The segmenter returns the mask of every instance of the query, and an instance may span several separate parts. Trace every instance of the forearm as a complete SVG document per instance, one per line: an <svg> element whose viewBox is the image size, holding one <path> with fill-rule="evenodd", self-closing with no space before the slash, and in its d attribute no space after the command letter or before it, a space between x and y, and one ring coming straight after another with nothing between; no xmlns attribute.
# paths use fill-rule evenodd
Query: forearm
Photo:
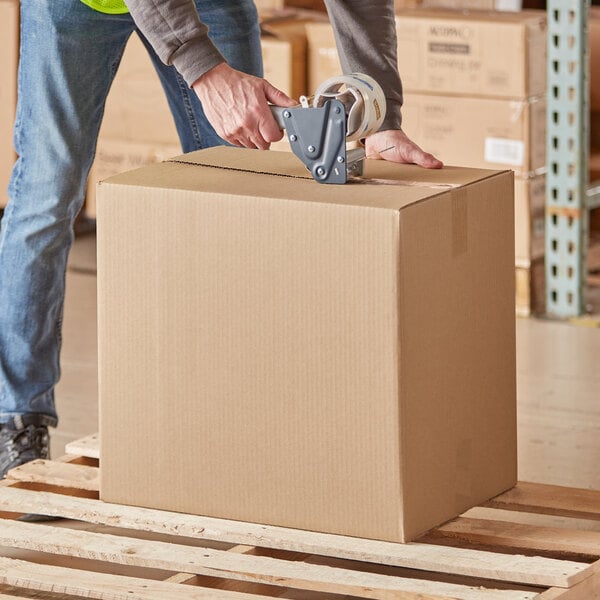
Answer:
<svg viewBox="0 0 600 600"><path fill-rule="evenodd" d="M363 72L374 78L383 88L387 102L387 113L381 129L400 129L401 123L402 87L397 65L397 47L393 0L324 0L333 26L342 66L344 72Z"/></svg>
<svg viewBox="0 0 600 600"><path fill-rule="evenodd" d="M207 71L226 60L208 37L208 29L200 19L193 0L127 0L127 5L136 24L153 47L159 57L165 64L174 65L190 86Z"/></svg>

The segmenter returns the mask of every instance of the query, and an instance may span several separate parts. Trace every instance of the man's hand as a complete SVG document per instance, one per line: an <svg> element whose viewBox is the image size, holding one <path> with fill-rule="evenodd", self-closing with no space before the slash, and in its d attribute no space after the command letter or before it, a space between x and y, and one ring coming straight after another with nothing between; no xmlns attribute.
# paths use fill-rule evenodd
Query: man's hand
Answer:
<svg viewBox="0 0 600 600"><path fill-rule="evenodd" d="M271 142L281 140L283 135L269 108L268 103L286 107L294 106L298 103L264 80L238 71L223 63L208 71L192 85L201 102L206 116L219 136L232 144L249 148L268 149Z"/></svg>
<svg viewBox="0 0 600 600"><path fill-rule="evenodd" d="M393 162L415 164L425 168L436 169L443 167L443 163L432 155L423 151L420 147L409 139L403 131L399 130L387 130L377 132L366 138L365 145L365 150L367 158L381 159Z"/></svg>

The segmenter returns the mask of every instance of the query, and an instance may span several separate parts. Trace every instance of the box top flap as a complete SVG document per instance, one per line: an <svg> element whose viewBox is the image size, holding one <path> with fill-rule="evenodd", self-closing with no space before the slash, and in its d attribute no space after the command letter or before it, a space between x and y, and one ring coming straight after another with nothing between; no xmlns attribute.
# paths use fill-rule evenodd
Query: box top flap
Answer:
<svg viewBox="0 0 600 600"><path fill-rule="evenodd" d="M424 199L503 173L498 171L447 166L440 170L428 170L412 165L399 165L385 161L367 160L364 177L355 179L344 185L326 185L315 182L300 160L289 152L249 150L229 147L217 147L190 153L108 178L103 183L166 189L175 189L227 195L271 198L390 209L397 210Z"/></svg>

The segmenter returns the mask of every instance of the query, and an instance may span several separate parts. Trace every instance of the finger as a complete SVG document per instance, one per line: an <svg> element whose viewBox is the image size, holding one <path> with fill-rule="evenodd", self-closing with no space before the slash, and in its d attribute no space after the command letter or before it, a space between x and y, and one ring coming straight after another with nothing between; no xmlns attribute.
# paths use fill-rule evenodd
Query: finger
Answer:
<svg viewBox="0 0 600 600"><path fill-rule="evenodd" d="M264 89L265 95L268 101L278 106L288 107L295 106L299 103L293 99L286 94L282 91L272 85L267 81L263 79L264 85Z"/></svg>
<svg viewBox="0 0 600 600"><path fill-rule="evenodd" d="M235 145L241 147L251 149L258 149L265 150L269 148L269 144L263 139L251 134L246 135L238 135L235 139Z"/></svg>
<svg viewBox="0 0 600 600"><path fill-rule="evenodd" d="M430 168L434 169L443 167L443 163L436 158L431 154L424 151L416 144L409 140L404 147L402 153L405 161L425 168Z"/></svg>
<svg viewBox="0 0 600 600"><path fill-rule="evenodd" d="M265 111L258 122L258 130L256 133L264 140L266 144L281 140L283 136L283 132L276 121L271 111L267 106Z"/></svg>
<svg viewBox="0 0 600 600"><path fill-rule="evenodd" d="M269 150L270 143L263 138L259 136L252 136L248 141L252 146L249 145L245 147L251 148L250 147L262 150Z"/></svg>
<svg viewBox="0 0 600 600"><path fill-rule="evenodd" d="M419 166L430 169L438 169L443 167L443 163L438 159L431 154L418 149L418 151L414 153L414 158L413 162Z"/></svg>

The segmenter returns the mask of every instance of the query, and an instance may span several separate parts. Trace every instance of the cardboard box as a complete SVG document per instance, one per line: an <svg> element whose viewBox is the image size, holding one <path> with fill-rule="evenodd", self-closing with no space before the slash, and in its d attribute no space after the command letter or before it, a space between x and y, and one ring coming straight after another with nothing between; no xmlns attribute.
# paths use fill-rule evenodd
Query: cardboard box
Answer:
<svg viewBox="0 0 600 600"><path fill-rule="evenodd" d="M598 184L600 181L600 152L592 152L589 156L588 161L588 165L589 179L590 183Z"/></svg>
<svg viewBox="0 0 600 600"><path fill-rule="evenodd" d="M284 8L285 4L284 0L255 0L255 5L259 13L259 14L268 13L275 11L280 10Z"/></svg>
<svg viewBox="0 0 600 600"><path fill-rule="evenodd" d="M546 187L545 174L533 178L523 179L515 178L515 265L522 267L529 267L532 261L544 256L545 252L545 205Z"/></svg>
<svg viewBox="0 0 600 600"><path fill-rule="evenodd" d="M17 97L17 76L19 36L19 0L0 0L0 72L2 76L0 80L0 207L4 207L8 200L7 190L13 165L16 159L13 143L13 127Z"/></svg>
<svg viewBox="0 0 600 600"><path fill-rule="evenodd" d="M592 111L596 112L600 111L600 7L591 7L589 15L588 27L590 58L590 106Z"/></svg>
<svg viewBox="0 0 600 600"><path fill-rule="evenodd" d="M398 61L404 87L406 91L519 99L546 94L546 11L500 12L478 12L462 13L457 11L429 9L416 9L401 12L397 17Z"/></svg>
<svg viewBox="0 0 600 600"><path fill-rule="evenodd" d="M113 177L99 184L98 241L101 497L107 501L384 540L406 541L515 484L516 462L513 173L451 168L434 171L370 160L365 183L336 186L316 184L293 154L217 147Z"/></svg>
<svg viewBox="0 0 600 600"><path fill-rule="evenodd" d="M413 8L422 4L422 0L394 0L395 11L406 9L404 8Z"/></svg>
<svg viewBox="0 0 600 600"><path fill-rule="evenodd" d="M322 82L331 77L340 75L343 71L341 65L336 45L332 26L328 23L315 23L313 24L308 24L306 28L308 43L308 72L307 76L309 93L313 94L317 88Z"/></svg>
<svg viewBox="0 0 600 600"><path fill-rule="evenodd" d="M85 206L85 213L88 217L96 218L96 188L98 182L111 176L156 162L162 161L181 153L181 145L156 145L140 142L133 142L120 139L113 139L103 137L99 139L94 163L88 179Z"/></svg>
<svg viewBox="0 0 600 600"><path fill-rule="evenodd" d="M262 35L261 42L264 70L264 76L267 81L293 98L297 98L301 95L306 93L306 45L299 47L298 41L279 39L272 36Z"/></svg>
<svg viewBox="0 0 600 600"><path fill-rule="evenodd" d="M155 144L180 144L171 113L161 84L145 48L137 35L132 35L128 43L107 100L100 135L105 138L118 139Z"/></svg>
<svg viewBox="0 0 600 600"><path fill-rule="evenodd" d="M285 6L295 8L314 11L326 12L326 8L324 0L285 0Z"/></svg>
<svg viewBox="0 0 600 600"><path fill-rule="evenodd" d="M422 6L428 8L441 8L457 10L488 10L511 11L519 11L523 8L521 0L423 0Z"/></svg>
<svg viewBox="0 0 600 600"><path fill-rule="evenodd" d="M261 24L262 35L261 41L264 70L264 77L276 87L287 93L291 97L297 99L301 96L309 93L307 82L307 24L315 22L328 23L327 18L323 13L312 11L288 11L264 20Z"/></svg>
<svg viewBox="0 0 600 600"><path fill-rule="evenodd" d="M462 166L484 168L511 168L520 176L525 177L545 168L546 142L546 98L539 98L526 101L433 95L406 93L403 108L403 128L411 139L446 163Z"/></svg>
<svg viewBox="0 0 600 600"><path fill-rule="evenodd" d="M516 290L516 315L520 317L540 316L544 314L546 309L545 284L545 261L543 256L531 262L530 266L524 267L517 266L515 270Z"/></svg>

